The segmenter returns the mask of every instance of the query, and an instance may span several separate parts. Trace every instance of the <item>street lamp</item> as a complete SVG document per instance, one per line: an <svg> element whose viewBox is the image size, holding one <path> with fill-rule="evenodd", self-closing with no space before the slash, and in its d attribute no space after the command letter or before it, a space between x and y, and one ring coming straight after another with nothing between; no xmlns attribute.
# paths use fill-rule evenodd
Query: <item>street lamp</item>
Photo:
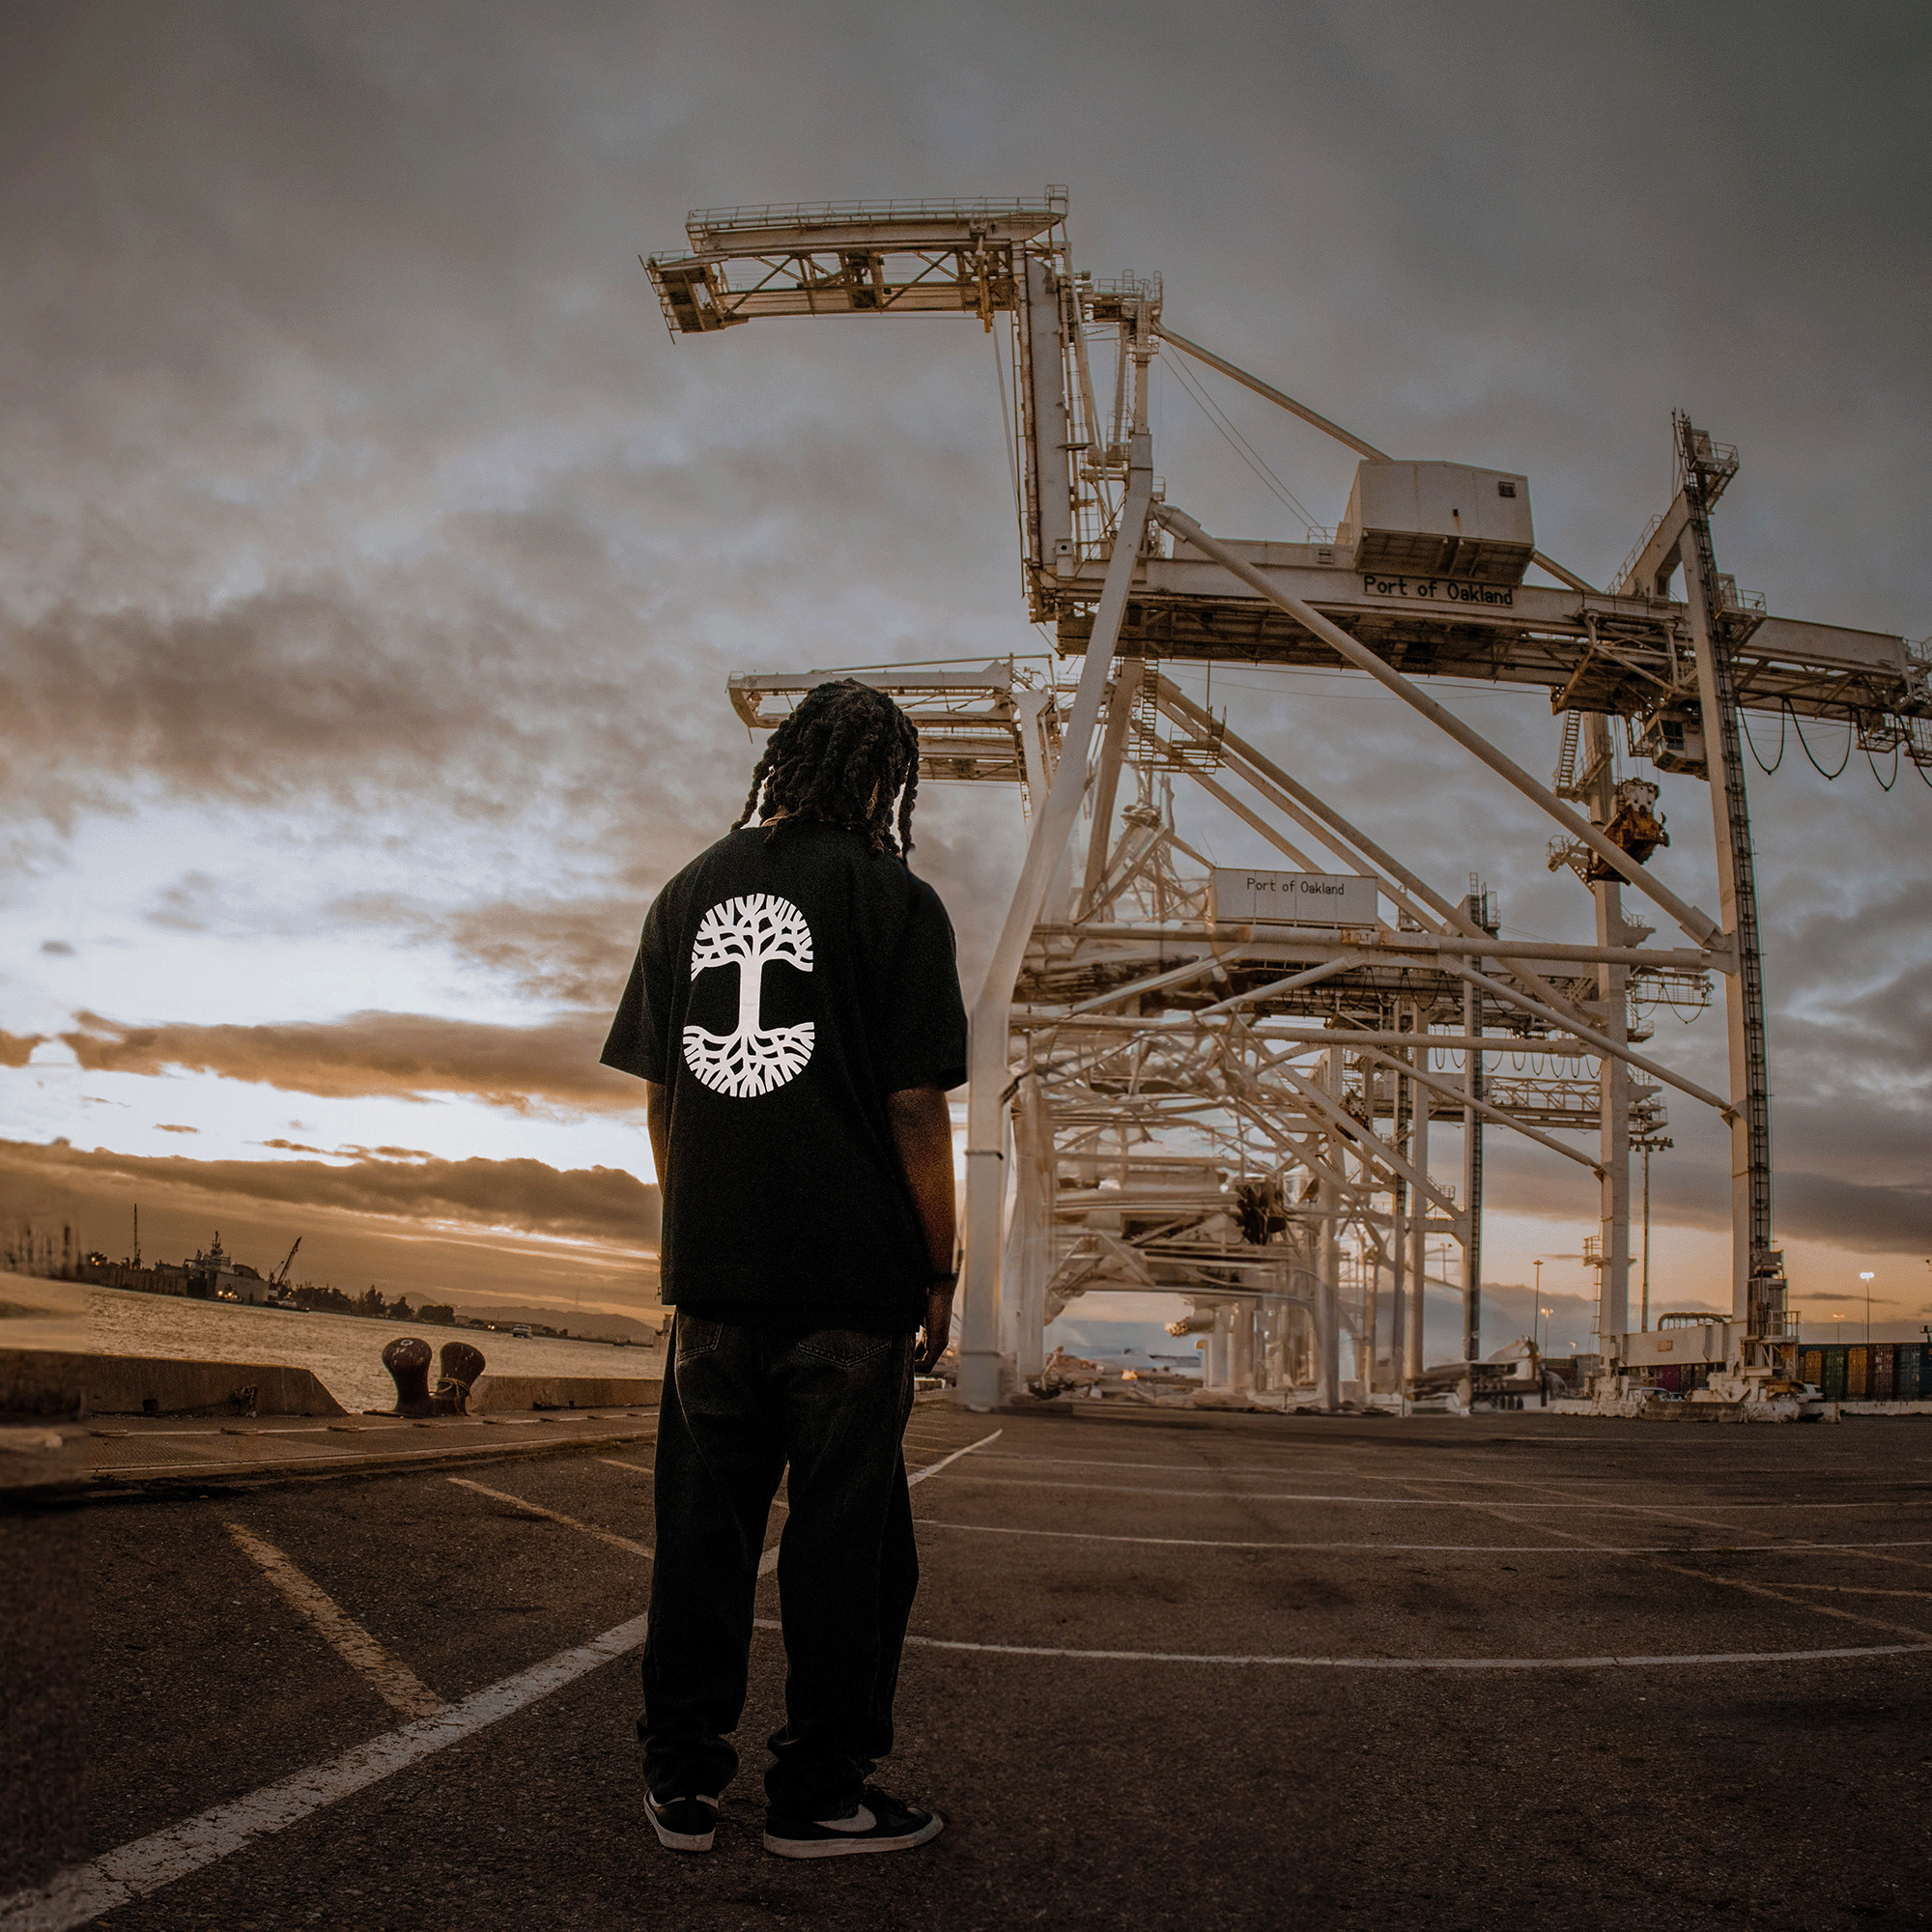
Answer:
<svg viewBox="0 0 1932 1932"><path fill-rule="evenodd" d="M1873 1271L1861 1271L1860 1277L1865 1285L1865 1341L1868 1347L1870 1341L1870 1290L1869 1285L1874 1277Z"/></svg>

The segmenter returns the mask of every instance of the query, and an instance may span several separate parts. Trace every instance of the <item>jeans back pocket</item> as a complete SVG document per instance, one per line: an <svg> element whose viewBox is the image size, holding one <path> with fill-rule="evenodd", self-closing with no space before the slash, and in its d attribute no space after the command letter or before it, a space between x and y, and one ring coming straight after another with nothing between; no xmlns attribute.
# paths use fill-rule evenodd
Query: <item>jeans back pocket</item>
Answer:
<svg viewBox="0 0 1932 1932"><path fill-rule="evenodd" d="M830 1363L849 1373L862 1372L876 1365L891 1351L898 1338L866 1331L825 1329L812 1331L801 1337L796 1351L802 1356Z"/></svg>
<svg viewBox="0 0 1932 1932"><path fill-rule="evenodd" d="M676 1317L675 1331L675 1357L680 1364L716 1350L723 1338L725 1324L715 1321L688 1315L680 1311Z"/></svg>

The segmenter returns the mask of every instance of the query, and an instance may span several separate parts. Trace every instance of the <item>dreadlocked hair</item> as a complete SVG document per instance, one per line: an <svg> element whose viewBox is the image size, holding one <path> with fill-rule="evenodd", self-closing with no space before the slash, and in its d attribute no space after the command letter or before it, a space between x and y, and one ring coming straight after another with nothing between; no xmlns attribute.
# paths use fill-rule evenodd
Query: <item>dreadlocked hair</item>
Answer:
<svg viewBox="0 0 1932 1932"><path fill-rule="evenodd" d="M812 821L863 832L872 852L907 859L911 849L910 827L917 794L919 732L904 712L885 694L850 678L819 684L773 733L755 768L744 810L731 829L741 829L756 811L776 838L788 823ZM896 799L896 838L893 829Z"/></svg>

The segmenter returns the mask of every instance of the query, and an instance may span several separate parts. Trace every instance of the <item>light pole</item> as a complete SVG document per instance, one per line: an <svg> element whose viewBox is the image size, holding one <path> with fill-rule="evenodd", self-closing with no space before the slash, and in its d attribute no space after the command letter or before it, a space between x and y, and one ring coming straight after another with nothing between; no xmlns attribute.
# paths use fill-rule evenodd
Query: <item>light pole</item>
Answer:
<svg viewBox="0 0 1932 1932"><path fill-rule="evenodd" d="M1646 1141L1641 1150L1642 1182L1642 1257L1640 1331L1648 1332L1651 1277L1650 1259L1651 1240L1650 1147Z"/></svg>
<svg viewBox="0 0 1932 1932"><path fill-rule="evenodd" d="M1540 1303L1540 1277L1543 1261L1540 1257L1533 1261L1535 1275L1533 1293L1534 1298L1532 1314L1532 1341L1534 1344L1536 1323L1535 1303Z"/></svg>
<svg viewBox="0 0 1932 1932"><path fill-rule="evenodd" d="M1861 1271L1860 1277L1865 1285L1865 1342L1868 1347L1871 1339L1870 1332L1870 1283L1874 1276L1873 1271Z"/></svg>

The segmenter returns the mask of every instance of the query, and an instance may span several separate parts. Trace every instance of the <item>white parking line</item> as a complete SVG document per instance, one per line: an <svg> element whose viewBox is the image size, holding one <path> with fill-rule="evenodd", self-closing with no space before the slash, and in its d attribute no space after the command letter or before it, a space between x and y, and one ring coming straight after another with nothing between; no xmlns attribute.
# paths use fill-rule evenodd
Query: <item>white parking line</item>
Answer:
<svg viewBox="0 0 1932 1932"><path fill-rule="evenodd" d="M445 1707L396 1732L57 1875L49 1884L0 1900L0 1932L66 1932L136 1898L143 1897L483 1729L644 1642L648 1619L640 1615L592 1640ZM468 1479L452 1477L448 1481L643 1556L652 1554L642 1545ZM999 1431L908 1475L909 1486L928 1478L1000 1436ZM766 1557L776 1567L776 1548Z"/></svg>
<svg viewBox="0 0 1932 1932"><path fill-rule="evenodd" d="M245 1554L260 1568L268 1579L385 1702L406 1718L429 1718L447 1709L447 1705L294 1564L284 1553L236 1521L223 1526Z"/></svg>
<svg viewBox="0 0 1932 1932"><path fill-rule="evenodd" d="M1532 1671L1783 1663L1932 1654L1932 1643L1796 1651L1539 1658L1423 1658L1193 1653L1088 1649L953 1640L908 1634L905 1646L942 1651L1090 1662L1403 1671ZM754 1628L774 1633L781 1628L776 1619L753 1619ZM0 1932L12 1931L0 1920Z"/></svg>
<svg viewBox="0 0 1932 1932"><path fill-rule="evenodd" d="M972 1480L981 1486L1065 1490L1133 1496L1166 1496L1243 1502L1265 1501L1352 1505L1361 1507L1470 1509L1489 1511L1496 1507L1494 1500L1430 1497L1241 1491L1205 1488L1170 1488L976 1474ZM1901 1507L1896 1501L1877 1500L1861 1502L1818 1503L1782 1501L1717 1503L1706 1506L1731 1511L1775 1510L1787 1514L1808 1514L1821 1511ZM1560 1502L1531 1502L1507 1499L1505 1506L1515 1510L1575 1513L1585 1510L1645 1510L1642 1506L1578 1495Z"/></svg>
<svg viewBox="0 0 1932 1932"><path fill-rule="evenodd" d="M644 1641L646 1619L640 1615L576 1648L562 1652L415 1722L56 1875L48 1884L0 1899L0 1932L66 1932L122 1905L148 1895L465 1739L636 1648Z"/></svg>
<svg viewBox="0 0 1932 1932"><path fill-rule="evenodd" d="M986 1436L954 1451L937 1462L908 1472L906 1485L909 1489L936 1475L964 1457L997 1440L1004 1434L1003 1430L996 1430ZM757 1574L761 1578L776 1572L780 1556L780 1546L774 1545L761 1554Z"/></svg>
<svg viewBox="0 0 1932 1932"><path fill-rule="evenodd" d="M633 1540L598 1527L506 1492L500 1492L464 1478L448 1477L449 1482L497 1500L508 1503L527 1513L574 1529L631 1553L649 1559L653 1556L651 1549Z"/></svg>
<svg viewBox="0 0 1932 1932"><path fill-rule="evenodd" d="M1540 1658L1403 1658L1196 1654L1072 1649L959 1641L908 1635L906 1645L940 1650L1088 1661L1406 1671L1433 1670L1517 1671L1785 1663L1932 1653L1932 1643L1774 1652Z"/></svg>
<svg viewBox="0 0 1932 1932"><path fill-rule="evenodd" d="M997 1429L989 1435L952 1452L937 1462L923 1466L908 1474L908 1489L938 1474L966 1456L986 1447L1000 1438L1004 1433L1003 1429Z"/></svg>
<svg viewBox="0 0 1932 1932"><path fill-rule="evenodd" d="M1783 1589L1802 1590L1870 1596L1922 1599L1932 1598L1932 1592L1801 1582L1783 1582L1778 1586Z"/></svg>
<svg viewBox="0 0 1932 1932"><path fill-rule="evenodd" d="M1271 1466L1249 1462L1238 1467L1197 1462L1182 1463L1140 1461L1122 1458L1039 1456L1018 1451L991 1453L985 1460L990 1464L1020 1463L1036 1466L1092 1467L1112 1470L1123 1476L1145 1472L1185 1473L1204 1478L1249 1481L1325 1477L1372 1483L1390 1483L1406 1480L1406 1474L1383 1473L1358 1466L1329 1468L1310 1465L1292 1456ZM1431 1484L1500 1487L1541 1487L1554 1490L1569 1485L1644 1487L1655 1482L1644 1476L1594 1476L1577 1474L1532 1478L1479 1474L1453 1474L1428 1477Z"/></svg>
<svg viewBox="0 0 1932 1932"><path fill-rule="evenodd" d="M1510 1553L1569 1556L1593 1553L1695 1555L1752 1553L1802 1554L1861 1552L1877 1548L1932 1548L1932 1539L1887 1544L1825 1544L1803 1542L1749 1546L1731 1545L1695 1548L1677 1546L1608 1546L1578 1544L1525 1546L1445 1545L1380 1542L1308 1542L1172 1538L1079 1532L916 1519L918 1526L970 1533L1098 1543L1250 1550L1456 1553ZM1783 1587L1828 1588L1836 1586L1791 1585Z"/></svg>

